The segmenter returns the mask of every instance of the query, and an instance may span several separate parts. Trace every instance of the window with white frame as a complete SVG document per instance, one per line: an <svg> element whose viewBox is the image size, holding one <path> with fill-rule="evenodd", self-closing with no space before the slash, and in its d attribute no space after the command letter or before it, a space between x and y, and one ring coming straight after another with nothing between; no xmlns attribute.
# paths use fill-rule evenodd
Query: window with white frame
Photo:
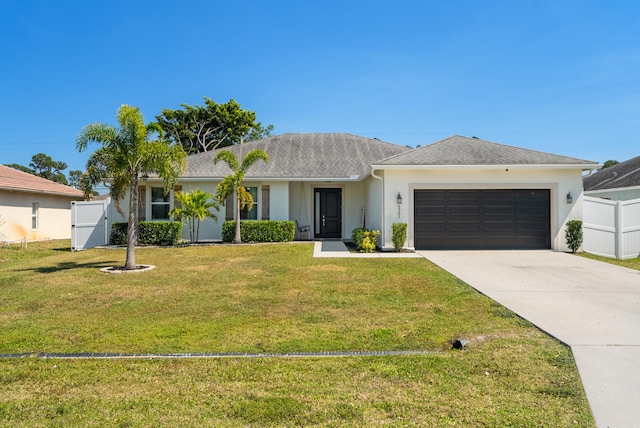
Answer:
<svg viewBox="0 0 640 428"><path fill-rule="evenodd" d="M163 187L151 187L151 220L169 220L170 202L170 193L165 194Z"/></svg>
<svg viewBox="0 0 640 428"><path fill-rule="evenodd" d="M258 216L257 217L258 211L258 187L246 187L246 190L251 194L253 201L253 206L247 206L241 210L240 217L242 219L253 220L257 220Z"/></svg>
<svg viewBox="0 0 640 428"><path fill-rule="evenodd" d="M38 217L39 211L39 203L37 202L33 202L32 205L31 222L32 220L32 230L37 230L39 221Z"/></svg>

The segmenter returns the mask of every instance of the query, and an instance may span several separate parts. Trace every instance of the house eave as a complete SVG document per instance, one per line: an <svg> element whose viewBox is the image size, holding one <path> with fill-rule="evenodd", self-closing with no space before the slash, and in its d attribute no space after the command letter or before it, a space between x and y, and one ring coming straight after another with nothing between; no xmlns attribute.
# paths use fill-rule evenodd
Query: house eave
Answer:
<svg viewBox="0 0 640 428"><path fill-rule="evenodd" d="M627 191L631 191L640 190L640 185L635 185L637 186L617 187L608 188L589 190L584 190L584 194L587 195L592 195L604 193L618 192Z"/></svg>
<svg viewBox="0 0 640 428"><path fill-rule="evenodd" d="M26 193L33 194L48 195L53 196L62 197L79 200L84 199L84 195L82 194L74 195L76 194L71 194L56 192L39 190L18 188L16 187L8 187L4 186L0 187L0 191L6 191L12 193L14 192L19 193Z"/></svg>
<svg viewBox="0 0 640 428"><path fill-rule="evenodd" d="M379 165L373 165L371 169L380 170L409 170L456 169L541 169L579 169L583 171L588 170L593 170L602 166L598 164L493 164L489 165L475 164L462 165L464 164L446 165L386 165L383 164Z"/></svg>
<svg viewBox="0 0 640 428"><path fill-rule="evenodd" d="M260 177L245 177L244 182L262 182L266 181L273 182L288 182L292 181L301 182L357 182L362 181L367 178L369 174L365 174L361 175L354 175L347 177L270 177L266 176ZM220 181L225 177L180 177L177 181L182 183L189 182L216 181L215 182ZM158 183L162 182L162 179L158 178L146 178L139 181Z"/></svg>

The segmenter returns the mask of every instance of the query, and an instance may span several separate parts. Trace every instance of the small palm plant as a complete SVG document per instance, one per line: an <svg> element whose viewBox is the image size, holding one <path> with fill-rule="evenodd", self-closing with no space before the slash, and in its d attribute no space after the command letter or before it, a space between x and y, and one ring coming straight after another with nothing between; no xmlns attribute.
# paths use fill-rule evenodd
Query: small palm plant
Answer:
<svg viewBox="0 0 640 428"><path fill-rule="evenodd" d="M181 192L176 192L175 197L177 206L168 213L175 218L179 218L188 225L190 238L190 242L194 243L199 240L199 233L200 221L206 218L210 218L217 222L217 216L210 209L218 210L219 206L213 199L213 194L202 191L199 188L187 193Z"/></svg>
<svg viewBox="0 0 640 428"><path fill-rule="evenodd" d="M265 163L269 161L267 153L260 149L254 149L247 153L240 164L235 154L228 150L222 150L218 152L214 159L214 165L221 161L225 162L233 173L226 176L218 185L216 189L216 198L219 204L224 204L227 196L234 194L236 198L235 224L235 232L234 243L238 244L241 243L240 226L240 212L244 207L253 205L253 199L250 193L242 184L245 175L249 168L259 160L263 160ZM240 146L240 154L242 151L242 140Z"/></svg>

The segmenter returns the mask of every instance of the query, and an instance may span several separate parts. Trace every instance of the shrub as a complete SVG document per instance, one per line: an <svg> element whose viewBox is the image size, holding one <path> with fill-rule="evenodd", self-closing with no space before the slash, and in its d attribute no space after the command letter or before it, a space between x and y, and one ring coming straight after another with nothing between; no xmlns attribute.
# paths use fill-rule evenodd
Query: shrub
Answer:
<svg viewBox="0 0 640 428"><path fill-rule="evenodd" d="M286 242L294 240L295 228L295 221L265 220L242 220L240 224L241 241L246 242ZM222 233L223 241L228 242L232 242L235 237L235 220L224 221L222 228Z"/></svg>
<svg viewBox="0 0 640 428"><path fill-rule="evenodd" d="M138 240L140 245L176 245L181 237L182 228L182 224L179 222L166 221L162 222L148 222L144 221L138 223ZM126 245L127 241L127 223L113 223L109 242L112 245Z"/></svg>
<svg viewBox="0 0 640 428"><path fill-rule="evenodd" d="M117 222L119 223L113 223L111 228L111 232L109 240L109 245L126 245L127 241L127 223Z"/></svg>
<svg viewBox="0 0 640 428"><path fill-rule="evenodd" d="M400 251L402 248L406 240L407 224L405 223L392 223L392 240L394 247L395 251Z"/></svg>
<svg viewBox="0 0 640 428"><path fill-rule="evenodd" d="M352 239L358 251L363 252L374 252L377 246L377 239L381 232L377 230L370 230L362 228L357 228L352 231Z"/></svg>
<svg viewBox="0 0 640 428"><path fill-rule="evenodd" d="M565 236L567 245L571 250L573 254L579 249L583 242L582 220L571 220L566 223Z"/></svg>
<svg viewBox="0 0 640 428"><path fill-rule="evenodd" d="M358 250L360 250L362 246L362 243L364 239L364 232L367 230L363 228L357 228L352 231L352 234L351 239Z"/></svg>

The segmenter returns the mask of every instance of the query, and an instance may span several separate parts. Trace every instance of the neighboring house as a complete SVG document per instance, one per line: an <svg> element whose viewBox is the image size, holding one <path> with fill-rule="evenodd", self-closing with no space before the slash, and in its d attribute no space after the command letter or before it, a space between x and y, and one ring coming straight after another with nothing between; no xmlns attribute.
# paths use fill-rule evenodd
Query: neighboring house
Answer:
<svg viewBox="0 0 640 428"><path fill-rule="evenodd" d="M407 247L419 249L496 249L543 248L565 251L564 226L567 220L582 218L582 172L601 166L595 162L502 145L475 138L456 136L416 149L349 134L302 133L281 135L228 148L240 158L250 150L258 148L268 153L269 163L258 161L245 176L245 186L254 196L254 209L243 211L242 217L250 219L294 220L301 226L309 226L310 239L349 239L354 228L363 227L381 230L381 244L384 249L392 249L392 224L398 222L408 223ZM179 179L176 190L190 191L197 188L214 194L219 181L230 172L225 163L213 164L216 151L189 156L187 172ZM147 220L166 220L174 200L174 191L165 197L160 180L150 178L141 185L140 215ZM233 214L233 200L218 213L218 221L206 220L201 224L200 239L221 239L221 223Z"/></svg>
<svg viewBox="0 0 640 428"><path fill-rule="evenodd" d="M70 238L71 211L69 204L73 201L83 200L83 192L73 188L5 166L0 165L0 241L16 242L25 238L29 240L52 239Z"/></svg>
<svg viewBox="0 0 640 428"><path fill-rule="evenodd" d="M585 177L583 181L585 195L599 198L622 201L636 199L640 199L640 156L601 170Z"/></svg>

